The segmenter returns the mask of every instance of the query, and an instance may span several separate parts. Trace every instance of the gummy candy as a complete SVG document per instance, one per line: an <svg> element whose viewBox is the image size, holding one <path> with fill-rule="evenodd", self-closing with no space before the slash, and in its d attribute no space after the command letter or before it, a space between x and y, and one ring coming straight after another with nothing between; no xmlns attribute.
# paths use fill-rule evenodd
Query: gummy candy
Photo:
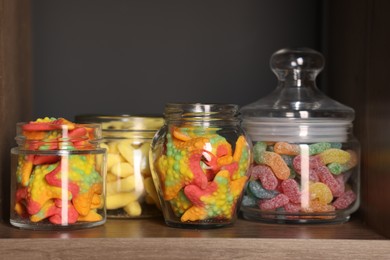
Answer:
<svg viewBox="0 0 390 260"><path fill-rule="evenodd" d="M263 200L259 202L259 208L262 210L272 210L286 205L289 203L289 199L286 195L282 194L278 194L277 196L268 200Z"/></svg>
<svg viewBox="0 0 390 260"><path fill-rule="evenodd" d="M290 202L295 203L300 203L301 201L301 194L300 192L298 183L293 179L286 179L288 180L284 180L281 184L282 189L284 194L288 197Z"/></svg>
<svg viewBox="0 0 390 260"><path fill-rule="evenodd" d="M278 185L278 181L271 169L268 166L264 165L256 165L251 169L250 173L252 178L257 179L259 179L261 183L263 188L270 190L276 189L277 185Z"/></svg>
<svg viewBox="0 0 390 260"><path fill-rule="evenodd" d="M334 177L330 172L326 166L322 166L315 169L315 170L318 175L321 182L327 185L331 191L334 197L339 197L342 193L342 186Z"/></svg>
<svg viewBox="0 0 390 260"><path fill-rule="evenodd" d="M275 152L282 155L291 155L296 156L294 155L299 155L301 152L300 146L296 144L292 144L285 142L276 142L274 146L274 152ZM318 154L327 150L331 148L333 148L332 147L331 143L323 142L319 143L314 143L309 145L309 155L313 155Z"/></svg>
<svg viewBox="0 0 390 260"><path fill-rule="evenodd" d="M274 152L275 152L282 155L296 155L300 154L300 149L299 145L291 144L284 142L276 142L274 146Z"/></svg>
<svg viewBox="0 0 390 260"><path fill-rule="evenodd" d="M236 205L248 180L247 172L251 158L249 146L244 136L238 136L233 149L231 144L223 136L218 134L219 129L188 126L179 127L170 126L165 145L166 152L158 156L154 162L155 170L158 175L162 195L164 200L176 216L183 222L207 221L211 220L232 219L235 213Z"/></svg>
<svg viewBox="0 0 390 260"><path fill-rule="evenodd" d="M274 190L267 190L263 188L261 184L257 181L249 181L248 184L248 191L250 191L250 195L251 194L257 198L262 199L269 199L274 197L280 192L278 192Z"/></svg>
<svg viewBox="0 0 390 260"><path fill-rule="evenodd" d="M326 165L330 163L338 163L342 164L347 163L350 159L351 155L347 152L340 149L332 148L330 149L328 149L319 154L319 158L320 158L323 165Z"/></svg>
<svg viewBox="0 0 390 260"><path fill-rule="evenodd" d="M310 216L299 214L314 213L333 213L337 210L349 208L358 198L349 186L349 180L353 170L358 164L358 154L352 150L343 150L340 143L321 142L309 144L298 144L283 142L268 143L264 142L256 142L253 147L254 163L250 171L250 180L246 186L242 208L256 208L266 211L275 211L275 215L280 210L292 215L283 215L282 218L295 219L299 218L306 219ZM326 214L324 215L316 215L312 218L328 219L335 216Z"/></svg>
<svg viewBox="0 0 390 260"><path fill-rule="evenodd" d="M329 204L333 199L333 196L331 191L327 185L321 182L316 182L318 183L314 183L310 184L310 199L313 200L317 199L321 202L325 204Z"/></svg>
<svg viewBox="0 0 390 260"><path fill-rule="evenodd" d="M103 206L103 179L101 175L96 169L96 155L82 152L74 154L66 152L62 154L50 151L54 149L60 149L70 151L78 149L87 150L93 146L89 143L94 134L85 126L75 124L63 118L45 118L21 125L22 134L26 140L23 148L37 152L27 155L20 154L18 158L18 165L16 169L16 176L15 213L21 217L28 219L32 222L40 222L47 219L50 223L62 225L72 224L81 221L101 221L104 217L95 211ZM39 154L39 150L49 152Z"/></svg>
<svg viewBox="0 0 390 260"><path fill-rule="evenodd" d="M327 166L331 173L336 175L349 170L357 165L357 153L351 150L346 151L350 154L350 159L345 163L340 163L334 162L327 165Z"/></svg>
<svg viewBox="0 0 390 260"><path fill-rule="evenodd" d="M344 193L333 202L333 206L337 209L344 209L348 207L352 203L355 201L357 196L356 195L352 190L350 190Z"/></svg>
<svg viewBox="0 0 390 260"><path fill-rule="evenodd" d="M270 167L274 173L277 178L281 180L284 180L288 178L290 174L290 170L285 162L281 156L274 152L264 151L258 154L260 155L256 158L253 159L259 164L264 164Z"/></svg>

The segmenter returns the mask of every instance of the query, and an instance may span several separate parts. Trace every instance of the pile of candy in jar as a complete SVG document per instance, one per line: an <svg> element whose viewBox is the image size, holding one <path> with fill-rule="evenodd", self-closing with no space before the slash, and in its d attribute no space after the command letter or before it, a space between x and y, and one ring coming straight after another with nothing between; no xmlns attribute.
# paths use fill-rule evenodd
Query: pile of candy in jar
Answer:
<svg viewBox="0 0 390 260"><path fill-rule="evenodd" d="M358 197L348 182L355 167L358 163L356 151L350 150L342 150L340 143L329 143L325 142L309 144L296 144L284 142L256 142L253 148L254 158L254 164L250 170L251 175L241 206L254 208L266 212L285 212L291 216L296 213L296 217L301 213L303 219L305 213L318 213L324 212L329 213L348 208Z"/></svg>
<svg viewBox="0 0 390 260"><path fill-rule="evenodd" d="M124 218L129 217L152 216L160 215L162 213L157 209L160 207L157 195L150 172L148 159L150 143L153 136L148 137L149 131L144 131L132 132L126 122L116 121L102 122L104 139L101 147L105 148L107 152L106 205L108 217Z"/></svg>
<svg viewBox="0 0 390 260"><path fill-rule="evenodd" d="M169 128L166 140L165 149L155 161L155 166L160 182L162 197L173 213L181 222L212 221L230 220L235 214L237 202L241 195L247 180L247 169L250 162L250 149L244 136L240 135L236 141L234 151L230 143L222 136L217 133L219 129L196 127L173 127Z"/></svg>
<svg viewBox="0 0 390 260"><path fill-rule="evenodd" d="M24 141L20 149L29 152L19 153L16 171L16 189L14 210L20 218L28 220L33 223L48 221L53 224L71 224L81 222L95 222L100 221L104 218L100 213L104 206L103 183L102 172L95 154L91 154L87 152L91 147L90 140L95 139L92 129L73 123L62 118L44 118L21 125L22 131L21 135ZM67 151L80 150L86 152L65 154L57 153L58 150Z"/></svg>

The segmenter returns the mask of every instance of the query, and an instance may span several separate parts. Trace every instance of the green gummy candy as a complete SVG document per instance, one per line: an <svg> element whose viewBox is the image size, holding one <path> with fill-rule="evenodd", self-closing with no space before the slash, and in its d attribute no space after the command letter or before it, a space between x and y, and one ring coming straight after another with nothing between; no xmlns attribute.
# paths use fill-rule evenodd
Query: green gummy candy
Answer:
<svg viewBox="0 0 390 260"><path fill-rule="evenodd" d="M256 143L253 148L253 152L254 160L257 162L259 162L261 156L264 151L266 151L267 145L265 142L256 142Z"/></svg>
<svg viewBox="0 0 390 260"><path fill-rule="evenodd" d="M337 163L331 163L327 165L328 168L331 173L335 175L338 175L343 172L344 168L341 164Z"/></svg>
<svg viewBox="0 0 390 260"><path fill-rule="evenodd" d="M326 150L331 148L331 144L326 142L319 142L321 143L316 143L309 145L309 155L313 155L318 154Z"/></svg>
<svg viewBox="0 0 390 260"><path fill-rule="evenodd" d="M342 145L341 143L331 143L331 148L341 149Z"/></svg>

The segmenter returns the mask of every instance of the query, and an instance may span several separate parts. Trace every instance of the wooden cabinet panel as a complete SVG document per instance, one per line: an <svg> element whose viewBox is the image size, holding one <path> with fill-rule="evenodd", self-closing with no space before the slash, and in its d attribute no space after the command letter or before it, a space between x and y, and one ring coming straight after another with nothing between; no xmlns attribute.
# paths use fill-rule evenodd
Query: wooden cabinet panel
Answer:
<svg viewBox="0 0 390 260"><path fill-rule="evenodd" d="M362 202L360 210L365 221L378 232L390 238L390 182L390 94L389 85L390 53L387 48L390 44L390 1L382 0L375 0L341 1L335 0L328 2L327 22L328 82L328 88L331 96L341 102L353 107L356 112L356 119L354 125L356 136L360 140L362 149L362 176L361 185Z"/></svg>
<svg viewBox="0 0 390 260"><path fill-rule="evenodd" d="M2 217L7 218L9 207L9 169L10 159L9 152L11 147L15 145L14 139L16 122L23 120L28 116L31 109L31 92L30 88L31 82L30 24L30 0L0 0L0 127L0 193L0 211Z"/></svg>

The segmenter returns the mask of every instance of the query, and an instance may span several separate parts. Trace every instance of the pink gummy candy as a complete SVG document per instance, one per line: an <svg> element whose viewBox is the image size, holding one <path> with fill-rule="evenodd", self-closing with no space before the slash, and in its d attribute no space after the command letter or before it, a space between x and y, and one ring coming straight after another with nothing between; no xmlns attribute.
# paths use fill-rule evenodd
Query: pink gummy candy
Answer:
<svg viewBox="0 0 390 260"><path fill-rule="evenodd" d="M323 183L327 185L332 192L332 193L334 197L338 197L343 193L344 185L340 184L340 182L336 180L329 170L326 166L322 166L315 169L316 173L317 171L318 176Z"/></svg>
<svg viewBox="0 0 390 260"><path fill-rule="evenodd" d="M314 182L318 182L319 180L318 173L317 175L316 169L308 169L309 179L310 181ZM302 175L307 174L306 171L302 171L297 173L302 176Z"/></svg>
<svg viewBox="0 0 390 260"><path fill-rule="evenodd" d="M309 169L314 169L319 167L323 165L321 160L319 156L309 156L308 159L308 165ZM297 155L293 160L293 164L295 171L299 173L301 172L302 164L302 155Z"/></svg>
<svg viewBox="0 0 390 260"><path fill-rule="evenodd" d="M251 177L255 179L259 179L261 183L263 188L269 190L275 190L278 184L278 181L271 168L265 165L255 165L251 170Z"/></svg>
<svg viewBox="0 0 390 260"><path fill-rule="evenodd" d="M289 199L286 195L282 194L278 194L278 195L271 199L267 200L263 200L259 202L259 208L262 210L272 210L283 206L289 203Z"/></svg>
<svg viewBox="0 0 390 260"><path fill-rule="evenodd" d="M301 195L298 184L294 179L287 179L282 182L281 185L283 192L289 199L292 203L300 203L301 199Z"/></svg>
<svg viewBox="0 0 390 260"><path fill-rule="evenodd" d="M342 175L337 175L339 176L335 176L336 181L339 183L340 187L340 192L343 193L345 192L345 183L344 176Z"/></svg>
<svg viewBox="0 0 390 260"><path fill-rule="evenodd" d="M352 190L350 190L344 193L338 198L334 201L333 206L337 209L344 209L348 207L349 205L355 201L357 196L356 195Z"/></svg>
<svg viewBox="0 0 390 260"><path fill-rule="evenodd" d="M288 204L284 205L284 208L286 212L292 213L296 213L300 211L301 207L301 205L299 204L289 202Z"/></svg>

